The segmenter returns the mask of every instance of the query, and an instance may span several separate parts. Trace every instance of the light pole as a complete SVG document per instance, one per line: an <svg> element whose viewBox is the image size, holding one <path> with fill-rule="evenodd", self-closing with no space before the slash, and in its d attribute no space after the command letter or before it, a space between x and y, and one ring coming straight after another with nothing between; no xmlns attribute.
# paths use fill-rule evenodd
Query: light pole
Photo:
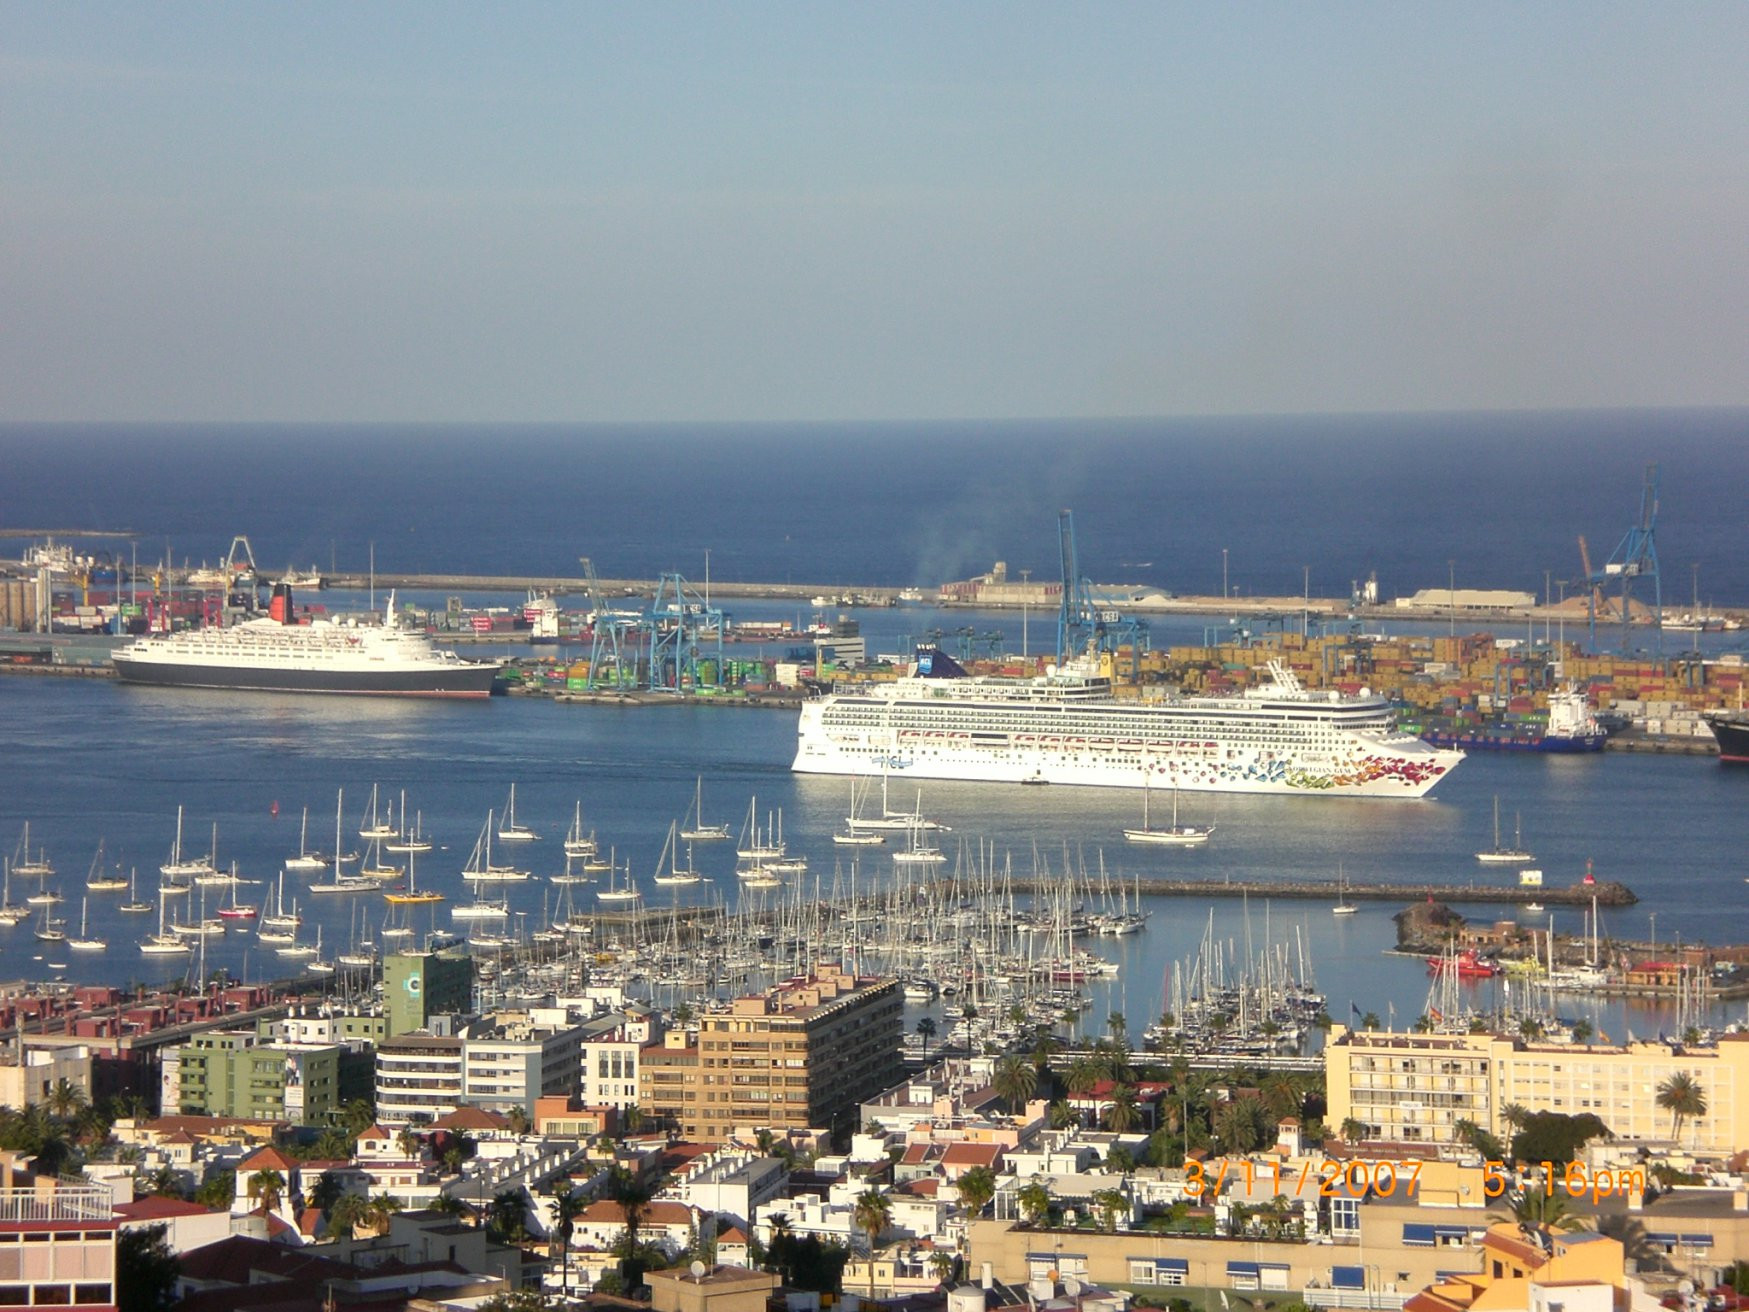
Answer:
<svg viewBox="0 0 1749 1312"><path fill-rule="evenodd" d="M1304 564L1303 569L1303 600L1302 623L1302 637L1309 637L1309 564Z"/></svg>
<svg viewBox="0 0 1749 1312"><path fill-rule="evenodd" d="M1222 591L1223 601L1229 597L1228 577L1228 548L1222 547Z"/></svg>
<svg viewBox="0 0 1749 1312"><path fill-rule="evenodd" d="M1029 585L1030 569L1020 569L1023 585L1023 660L1029 656L1028 638L1028 632L1030 605L1030 589Z"/></svg>
<svg viewBox="0 0 1749 1312"><path fill-rule="evenodd" d="M1455 559L1448 559L1448 591L1449 635L1455 637Z"/></svg>

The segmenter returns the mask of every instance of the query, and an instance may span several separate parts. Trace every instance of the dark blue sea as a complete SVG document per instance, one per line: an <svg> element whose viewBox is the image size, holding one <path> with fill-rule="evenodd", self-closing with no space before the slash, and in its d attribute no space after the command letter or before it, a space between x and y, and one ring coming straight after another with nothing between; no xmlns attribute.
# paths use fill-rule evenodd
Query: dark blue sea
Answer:
<svg viewBox="0 0 1749 1312"><path fill-rule="evenodd" d="M1058 508L1073 508L1084 574L1190 592L1218 592L1223 547L1235 592L1298 593L1308 564L1313 595L1337 595L1375 569L1385 595L1444 585L1530 589L1578 575L1578 534L1601 563L1638 515L1647 465L1660 468L1657 544L1669 596L1748 605L1749 412L758 428L0 428L0 528L105 529L133 535L96 544L153 559L219 560L235 533L248 535L262 564L363 568L373 547L379 570L567 575L588 554L604 576L702 575L708 549L713 579L928 586L1006 562L1048 578L1056 571ZM849 803L846 781L791 776L794 712L692 708L630 710L507 699L462 706L126 689L104 681L0 678L0 846L10 853L25 822L59 867L63 914L77 929L84 878L97 844L151 888L184 806L188 845L204 850L216 824L220 860L263 882L244 894L263 902L309 808L312 842L331 848L338 790L350 839L372 784L416 807L443 848L420 861L419 880L461 899L460 869L487 813L517 784L518 815L547 834L528 856L539 875L559 870L558 840L579 801L587 823L647 880L670 822L684 813L702 776L707 818L739 826L748 809L783 809L785 837L808 855L822 893L849 876L848 858L829 841ZM925 784L924 808L954 826L953 843L987 841L1027 872L1038 854L1122 874L1191 873L1210 881L1209 899L1155 899L1145 934L1095 945L1125 964L1090 1016L1122 1010L1136 1028L1160 1013L1170 964L1189 959L1209 924L1237 950L1275 940L1302 950L1339 1019L1353 1005L1405 1022L1425 1010L1430 980L1421 962L1390 956L1393 905L1372 903L1343 921L1322 904L1227 897L1225 881L1283 876L1370 881L1510 882L1472 858L1490 844L1496 796L1553 883L1620 878L1644 899L1634 910L1604 913L1603 934L1662 942L1749 940L1745 823L1749 775L1704 757L1608 755L1586 759L1474 755L1424 803L1186 797L1218 830L1207 850L1143 852L1121 842L1140 800L1112 790ZM193 963L140 957L146 917L121 917L112 893L90 897L90 928L113 946L96 958L37 943L29 921L0 934L9 976L123 982L182 974ZM1020 617L902 609L864 615L874 648L891 651L932 626L998 631L1018 650ZM246 932L208 941L204 966L261 979L287 970ZM1677 1023L1671 1010L1568 999L1561 1011L1644 1036ZM289 884L332 948L345 945L357 916L347 899L314 900ZM715 880L686 898L737 898L732 852L700 846L699 862ZM554 909L552 886L535 882L510 892L524 930ZM1157 642L1199 640L1198 620L1158 625ZM785 616L782 606L736 605L745 618ZM857 872L864 885L892 868L877 856ZM1487 904L1460 909L1475 919L1511 914ZM1557 911L1557 928L1579 932L1579 912ZM1743 1019L1737 1002L1713 1010L1712 1021Z"/></svg>
<svg viewBox="0 0 1749 1312"><path fill-rule="evenodd" d="M235 533L248 535L263 566L333 567L363 573L373 550L378 568L394 572L572 576L586 554L604 577L703 576L707 550L714 579L840 585L931 585L986 570L996 559L1049 578L1058 574L1057 511L1073 509L1083 574L1099 582L1137 582L1185 593L1219 594L1225 551L1228 587L1242 595L1300 595L1339 596L1375 570L1385 597L1447 586L1543 591L1582 574L1577 539L1584 534L1599 568L1639 518L1648 465L1659 469L1655 540L1667 595L1749 606L1749 409L1562 413L786 426L0 426L0 528L99 528L134 535L111 547L150 560L219 561Z"/></svg>

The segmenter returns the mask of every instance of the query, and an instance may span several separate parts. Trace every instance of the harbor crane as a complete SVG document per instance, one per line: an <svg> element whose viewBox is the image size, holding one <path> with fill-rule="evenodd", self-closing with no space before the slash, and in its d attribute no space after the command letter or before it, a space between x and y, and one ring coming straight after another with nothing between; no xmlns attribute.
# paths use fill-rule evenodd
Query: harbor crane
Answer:
<svg viewBox="0 0 1749 1312"><path fill-rule="evenodd" d="M1063 584L1059 615L1055 662L1061 667L1067 659L1088 652L1116 654L1126 644L1131 652L1132 676L1139 675L1140 656L1147 643L1148 631L1145 623L1125 616L1116 609L1095 607L1090 581L1080 574L1072 512L1066 509L1059 512L1059 550Z"/></svg>
<svg viewBox="0 0 1749 1312"><path fill-rule="evenodd" d="M1628 651L1630 626L1632 622L1632 595L1635 579L1650 578L1653 590L1652 621L1658 632L1658 649L1662 650L1662 615L1661 580L1655 542L1660 483L1659 467L1656 463L1647 465L1642 490L1639 516L1600 570L1592 570L1584 539L1579 540L1589 593L1588 610L1593 651L1597 649L1596 630L1597 618L1607 587L1619 584L1620 651Z"/></svg>

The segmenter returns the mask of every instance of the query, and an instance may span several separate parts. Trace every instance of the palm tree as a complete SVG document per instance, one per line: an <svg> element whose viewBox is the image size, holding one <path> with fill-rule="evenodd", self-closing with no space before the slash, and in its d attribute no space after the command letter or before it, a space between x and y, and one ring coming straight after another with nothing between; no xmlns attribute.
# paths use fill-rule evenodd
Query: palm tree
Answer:
<svg viewBox="0 0 1749 1312"><path fill-rule="evenodd" d="M867 1235L869 1250L869 1299L874 1300L876 1246L879 1236L887 1227L891 1220L892 1204L888 1196L878 1189L870 1188L857 1197L853 1206L853 1223Z"/></svg>
<svg viewBox="0 0 1749 1312"><path fill-rule="evenodd" d="M363 1195L347 1193L340 1196L326 1212L329 1234L353 1237L359 1228L370 1222L370 1203Z"/></svg>
<svg viewBox="0 0 1749 1312"><path fill-rule="evenodd" d="M375 1122L375 1108L368 1099L357 1098L350 1101L341 1109L340 1116L343 1127L355 1137L368 1128Z"/></svg>
<svg viewBox="0 0 1749 1312"><path fill-rule="evenodd" d="M1510 1197L1512 1207L1510 1218L1522 1226L1537 1228L1545 1231L1555 1229L1574 1231L1584 1227L1579 1219L1568 1214L1568 1200L1561 1189L1531 1189L1517 1192Z"/></svg>
<svg viewBox="0 0 1749 1312"><path fill-rule="evenodd" d="M1271 1116L1278 1122L1287 1117L1300 1115L1303 1105L1304 1097L1298 1080L1288 1073L1275 1073L1266 1078L1261 1088L1263 1100Z"/></svg>
<svg viewBox="0 0 1749 1312"><path fill-rule="evenodd" d="M1047 1110L1047 1118L1051 1129L1061 1129L1066 1128L1076 1123L1078 1119L1077 1112L1065 1101L1060 1099L1051 1103Z"/></svg>
<svg viewBox="0 0 1749 1312"><path fill-rule="evenodd" d="M1115 1133L1124 1134L1135 1125L1140 1116L1140 1108L1135 1089L1127 1085L1120 1084L1112 1090L1110 1104L1105 1113L1106 1127Z"/></svg>
<svg viewBox="0 0 1749 1312"><path fill-rule="evenodd" d="M568 1300L569 1266L570 1244L575 1228L576 1217L581 1214L586 1205L580 1195L574 1191L568 1179L562 1179L555 1182L553 1190L554 1220L552 1235L559 1245L562 1265L562 1297Z"/></svg>
<svg viewBox="0 0 1749 1312"><path fill-rule="evenodd" d="M419 1135L409 1127L405 1127L397 1133L397 1145L402 1153L409 1158L418 1158L422 1156L423 1150L423 1141Z"/></svg>
<svg viewBox="0 0 1749 1312"><path fill-rule="evenodd" d="M1659 1107L1673 1114L1672 1140L1679 1141L1682 1124L1686 1119L1701 1119L1707 1114L1708 1106L1704 1090L1698 1080L1689 1072L1677 1071L1658 1085L1655 1101Z"/></svg>
<svg viewBox="0 0 1749 1312"><path fill-rule="evenodd" d="M403 1209L399 1200L388 1193L380 1193L369 1201L368 1208L369 1221L376 1233L380 1235L388 1232L391 1217Z"/></svg>
<svg viewBox="0 0 1749 1312"><path fill-rule="evenodd" d="M1077 1096L1083 1095L1092 1089L1102 1077L1096 1065L1088 1057L1076 1057L1070 1064L1064 1075L1065 1086L1070 1094Z"/></svg>
<svg viewBox="0 0 1749 1312"><path fill-rule="evenodd" d="M1014 1055L1005 1058L997 1065L991 1085L996 1093L1003 1098L1011 1113L1022 1110L1037 1087L1038 1073L1032 1064L1020 1056Z"/></svg>
<svg viewBox="0 0 1749 1312"><path fill-rule="evenodd" d="M511 1108L507 1114L507 1126L512 1133L518 1136L526 1135L529 1131L531 1123L530 1116L525 1108L519 1105Z"/></svg>
<svg viewBox="0 0 1749 1312"><path fill-rule="evenodd" d="M1020 1207L1027 1222L1036 1226L1042 1220L1048 1218L1052 1199L1048 1185L1036 1179L1016 1191L1016 1200Z"/></svg>
<svg viewBox="0 0 1749 1312"><path fill-rule="evenodd" d="M976 1166L962 1174L956 1184L960 1202L969 1222L976 1219L993 1197L996 1190L996 1177L989 1167Z"/></svg>
<svg viewBox="0 0 1749 1312"><path fill-rule="evenodd" d="M488 1207L487 1229L501 1241L512 1244L519 1244L526 1234L526 1210L522 1193L516 1189L506 1189L494 1195Z"/></svg>
<svg viewBox="0 0 1749 1312"><path fill-rule="evenodd" d="M250 1176L246 1186L248 1198L259 1200L263 1212L270 1213L275 1211L286 1187L285 1177L276 1170L263 1170L256 1172Z"/></svg>
<svg viewBox="0 0 1749 1312"><path fill-rule="evenodd" d="M605 1191L608 1197L620 1205L624 1218L628 1252L635 1252L638 1232L653 1197L653 1191L648 1184L622 1166L615 1166L611 1171Z"/></svg>
<svg viewBox="0 0 1749 1312"><path fill-rule="evenodd" d="M89 1104L84 1089L63 1077L55 1082L48 1092L46 1100L49 1109L52 1114L65 1120L70 1120L76 1117L77 1113Z"/></svg>
<svg viewBox="0 0 1749 1312"><path fill-rule="evenodd" d="M1342 1139L1349 1144L1359 1143L1366 1135L1366 1127L1364 1123L1353 1117L1347 1117L1341 1122L1339 1133Z"/></svg>
<svg viewBox="0 0 1749 1312"><path fill-rule="evenodd" d="M1376 1012L1369 1011L1363 1015L1361 1020L1362 1028L1369 1031L1377 1031L1380 1027L1380 1019Z"/></svg>
<svg viewBox="0 0 1749 1312"><path fill-rule="evenodd" d="M916 1033L923 1039L926 1046L932 1041L938 1031L938 1026L934 1018L926 1015L919 1019L915 1027Z"/></svg>

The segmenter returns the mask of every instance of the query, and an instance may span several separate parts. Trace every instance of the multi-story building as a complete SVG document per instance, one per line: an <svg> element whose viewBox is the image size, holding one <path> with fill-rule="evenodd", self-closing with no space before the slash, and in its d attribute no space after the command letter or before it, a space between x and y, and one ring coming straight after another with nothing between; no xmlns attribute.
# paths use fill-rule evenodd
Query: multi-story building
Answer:
<svg viewBox="0 0 1749 1312"><path fill-rule="evenodd" d="M378 1119L382 1125L392 1127L433 1121L453 1110L463 1099L463 1042L460 1038L420 1032L394 1034L379 1044L376 1055L376 1099Z"/></svg>
<svg viewBox="0 0 1749 1312"><path fill-rule="evenodd" d="M582 1030L578 1027L550 1027L535 1025L525 1017L485 1017L464 1030L462 1042L462 1101L501 1114L518 1107L532 1115L537 1098L575 1095L579 1089Z"/></svg>
<svg viewBox="0 0 1749 1312"><path fill-rule="evenodd" d="M473 1011L473 961L464 950L447 949L435 952L391 953L384 958L383 993L388 1035L398 1035L426 1028L434 1015L467 1013Z"/></svg>
<svg viewBox="0 0 1749 1312"><path fill-rule="evenodd" d="M1618 1140L1670 1141L1676 1118L1658 1102L1660 1088L1673 1076L1686 1073L1700 1087L1707 1105L1706 1113L1683 1121L1681 1145L1708 1152L1731 1152L1749 1145L1749 1035L1726 1035L1714 1046L1689 1046L1672 1042L1553 1044L1494 1034L1457 1035L1352 1031L1336 1025L1325 1048L1329 1124L1358 1121L1369 1138L1435 1146L1455 1142L1455 1122L1466 1119L1498 1136L1508 1136L1507 1107L1597 1116Z"/></svg>
<svg viewBox="0 0 1749 1312"><path fill-rule="evenodd" d="M0 1304L24 1307L52 1305L81 1308L81 1312L115 1312L117 1303L115 1250L118 1225L111 1192L107 1187L34 1176L21 1165L17 1152L0 1150Z"/></svg>
<svg viewBox="0 0 1749 1312"><path fill-rule="evenodd" d="M646 1045L627 1032L622 1024L611 1029L584 1037L581 1049L581 1101L585 1106L625 1109L637 1104L639 1093L639 1052Z"/></svg>
<svg viewBox="0 0 1749 1312"><path fill-rule="evenodd" d="M645 1116L675 1126L688 1137L707 1142L724 1142L737 1127L778 1129L824 1127L853 1122L859 1101L880 1092L891 1076L901 1034L902 994L895 980L855 977L829 966L811 977L795 979L759 995L737 999L700 1017L695 1047L683 1036L669 1036L669 1042L645 1048L640 1055L640 1106Z"/></svg>
<svg viewBox="0 0 1749 1312"><path fill-rule="evenodd" d="M370 1095L372 1059L364 1042L283 1042L253 1030L223 1030L198 1034L174 1050L174 1056L163 1063L163 1090L166 1104L181 1114L262 1120L283 1120L302 1125L332 1125L347 1102Z"/></svg>

